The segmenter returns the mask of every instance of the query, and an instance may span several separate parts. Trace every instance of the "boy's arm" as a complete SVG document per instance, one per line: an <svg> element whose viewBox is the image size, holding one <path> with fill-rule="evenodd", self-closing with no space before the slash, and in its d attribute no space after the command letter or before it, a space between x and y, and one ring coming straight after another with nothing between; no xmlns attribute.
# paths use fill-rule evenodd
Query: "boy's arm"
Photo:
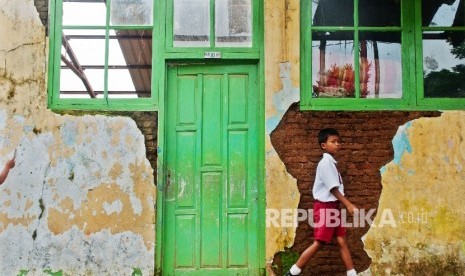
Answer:
<svg viewBox="0 0 465 276"><path fill-rule="evenodd" d="M10 169L14 167L15 165L15 158L8 160L3 170L0 174L0 186L5 181L9 173Z"/></svg>
<svg viewBox="0 0 465 276"><path fill-rule="evenodd" d="M345 196L340 193L337 187L335 187L330 190L330 191L337 199L345 205L351 215L354 215L355 212L358 212L358 208L349 201Z"/></svg>

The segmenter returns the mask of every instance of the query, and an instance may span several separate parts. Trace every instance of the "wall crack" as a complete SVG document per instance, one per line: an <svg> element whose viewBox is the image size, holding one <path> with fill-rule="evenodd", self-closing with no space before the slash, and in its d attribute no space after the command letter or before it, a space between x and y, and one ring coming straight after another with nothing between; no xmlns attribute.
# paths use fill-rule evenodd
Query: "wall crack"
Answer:
<svg viewBox="0 0 465 276"><path fill-rule="evenodd" d="M44 44L41 42L32 42L30 43L25 43L17 46L8 50L4 50L8 53L14 52L15 51L25 46L31 46Z"/></svg>
<svg viewBox="0 0 465 276"><path fill-rule="evenodd" d="M37 225L33 232L32 237L34 241L36 240L38 231L42 217L43 217L45 210L45 205L43 199L45 191L47 176L50 172L51 166L51 162L48 162L47 167L45 171L44 177L44 181L42 182L42 186L41 195L39 199L39 207L41 211L38 217Z"/></svg>

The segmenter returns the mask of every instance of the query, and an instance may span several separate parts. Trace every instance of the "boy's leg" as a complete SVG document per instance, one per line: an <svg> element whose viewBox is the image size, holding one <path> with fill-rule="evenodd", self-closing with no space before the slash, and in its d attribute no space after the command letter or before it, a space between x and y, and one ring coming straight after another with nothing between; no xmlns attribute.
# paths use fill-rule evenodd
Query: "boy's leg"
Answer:
<svg viewBox="0 0 465 276"><path fill-rule="evenodd" d="M350 251L347 244L345 236L338 236L337 239L338 244L340 248L341 256L342 259L347 271L348 271L348 275L356 275L356 274L351 256Z"/></svg>
<svg viewBox="0 0 465 276"><path fill-rule="evenodd" d="M326 218L327 213L327 209L331 210L337 210L338 204L337 202L321 202L316 200L313 205L314 236L315 240L313 244L306 249L300 256L296 263L292 266L290 270L286 275L299 275L302 269L305 265L315 254L321 247L325 242L330 242L335 233L336 228L327 226L328 222Z"/></svg>
<svg viewBox="0 0 465 276"><path fill-rule="evenodd" d="M300 275L301 270L305 265L316 253L321 248L322 244L322 242L315 240L313 244L310 246L302 253L297 261L285 275L288 276L296 275Z"/></svg>
<svg viewBox="0 0 465 276"><path fill-rule="evenodd" d="M304 251L300 256L296 263L296 265L300 268L304 267L309 260L316 254L321 247L322 246L322 242L315 240L314 243L305 250Z"/></svg>

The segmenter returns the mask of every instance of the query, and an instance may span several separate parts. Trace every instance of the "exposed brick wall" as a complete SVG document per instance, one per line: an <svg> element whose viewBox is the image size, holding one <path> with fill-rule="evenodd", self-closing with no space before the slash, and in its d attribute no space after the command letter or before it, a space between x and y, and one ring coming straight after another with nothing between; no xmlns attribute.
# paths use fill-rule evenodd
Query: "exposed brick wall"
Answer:
<svg viewBox="0 0 465 276"><path fill-rule="evenodd" d="M311 209L313 201L312 190L316 167L322 155L317 140L319 130L326 127L333 127L339 130L343 143L343 147L336 158L345 186L346 195L358 208L377 208L382 188L381 181L380 168L390 162L393 158L392 140L399 126L415 118L439 116L440 112L402 112L398 111L366 112L300 112L296 102L289 109L276 129L271 135L271 142L286 166L289 173L296 178L301 197L299 208ZM341 259L337 244L334 242L321 249L305 268L302 275L345 275L345 269ZM361 238L369 229L368 225L364 228L348 228L347 238L357 272L364 271L369 267L371 260L365 252ZM302 222L298 225L294 246L289 250L299 254L313 242L313 230L306 222ZM274 261L277 275L282 275L280 254L276 254Z"/></svg>
<svg viewBox="0 0 465 276"><path fill-rule="evenodd" d="M157 112L134 112L130 113L130 117L135 121L138 127L141 131L145 138L146 155L151 165L154 170L154 180L156 184L157 170L156 164L157 162L157 142L158 120L158 116Z"/></svg>
<svg viewBox="0 0 465 276"><path fill-rule="evenodd" d="M34 4L39 14L42 24L48 29L47 25L48 23L48 0L34 0Z"/></svg>

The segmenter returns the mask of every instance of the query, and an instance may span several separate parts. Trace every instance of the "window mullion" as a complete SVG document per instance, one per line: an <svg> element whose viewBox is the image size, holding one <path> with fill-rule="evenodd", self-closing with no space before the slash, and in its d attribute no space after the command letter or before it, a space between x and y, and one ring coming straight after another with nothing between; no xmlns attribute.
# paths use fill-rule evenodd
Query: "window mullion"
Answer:
<svg viewBox="0 0 465 276"><path fill-rule="evenodd" d="M215 46L216 39L215 34L215 21L216 23L215 16L215 0L210 0L210 48L214 48Z"/></svg>
<svg viewBox="0 0 465 276"><path fill-rule="evenodd" d="M111 0L107 0L106 11L106 16L105 37L105 50L104 71L104 98L108 106L108 73L109 49L109 37L110 27L109 29L110 23L110 16Z"/></svg>
<svg viewBox="0 0 465 276"><path fill-rule="evenodd" d="M62 32L63 2L60 0L56 0L58 1L54 1L55 5L52 5L52 14L56 15L53 17L54 21L49 25L53 25L50 30L51 31L51 35L50 39L54 42L49 45L55 45L54 50L52 47L51 51L53 51L53 62L51 62L52 68L53 68L52 73L53 80L52 85L52 102L55 103L59 100L60 94L61 57L62 41Z"/></svg>
<svg viewBox="0 0 465 276"><path fill-rule="evenodd" d="M409 71L410 75L413 76L409 82L409 90L407 90L409 103L417 106L419 99L424 98L423 91L423 68L422 59L423 53L422 49L423 45L422 40L422 24L421 5L421 1L413 1L416 3L408 6L409 11L414 14L414 18L406 16L406 20L408 24L406 24L407 30L405 31L408 41L407 45L411 45L409 47L408 63L411 64Z"/></svg>
<svg viewBox="0 0 465 276"><path fill-rule="evenodd" d="M359 10L358 8L359 0L354 0L354 52L354 56L355 88L355 98L360 98L360 63L359 61L360 55L359 30L358 31L359 23Z"/></svg>
<svg viewBox="0 0 465 276"><path fill-rule="evenodd" d="M313 53L312 40L312 31L311 22L312 12L311 14L313 2L312 1L306 0L301 0L300 5L301 9L300 10L301 39L300 51L301 55L301 60L300 64L301 72L301 104L308 106L311 104L311 100L313 91L312 86L312 57Z"/></svg>

